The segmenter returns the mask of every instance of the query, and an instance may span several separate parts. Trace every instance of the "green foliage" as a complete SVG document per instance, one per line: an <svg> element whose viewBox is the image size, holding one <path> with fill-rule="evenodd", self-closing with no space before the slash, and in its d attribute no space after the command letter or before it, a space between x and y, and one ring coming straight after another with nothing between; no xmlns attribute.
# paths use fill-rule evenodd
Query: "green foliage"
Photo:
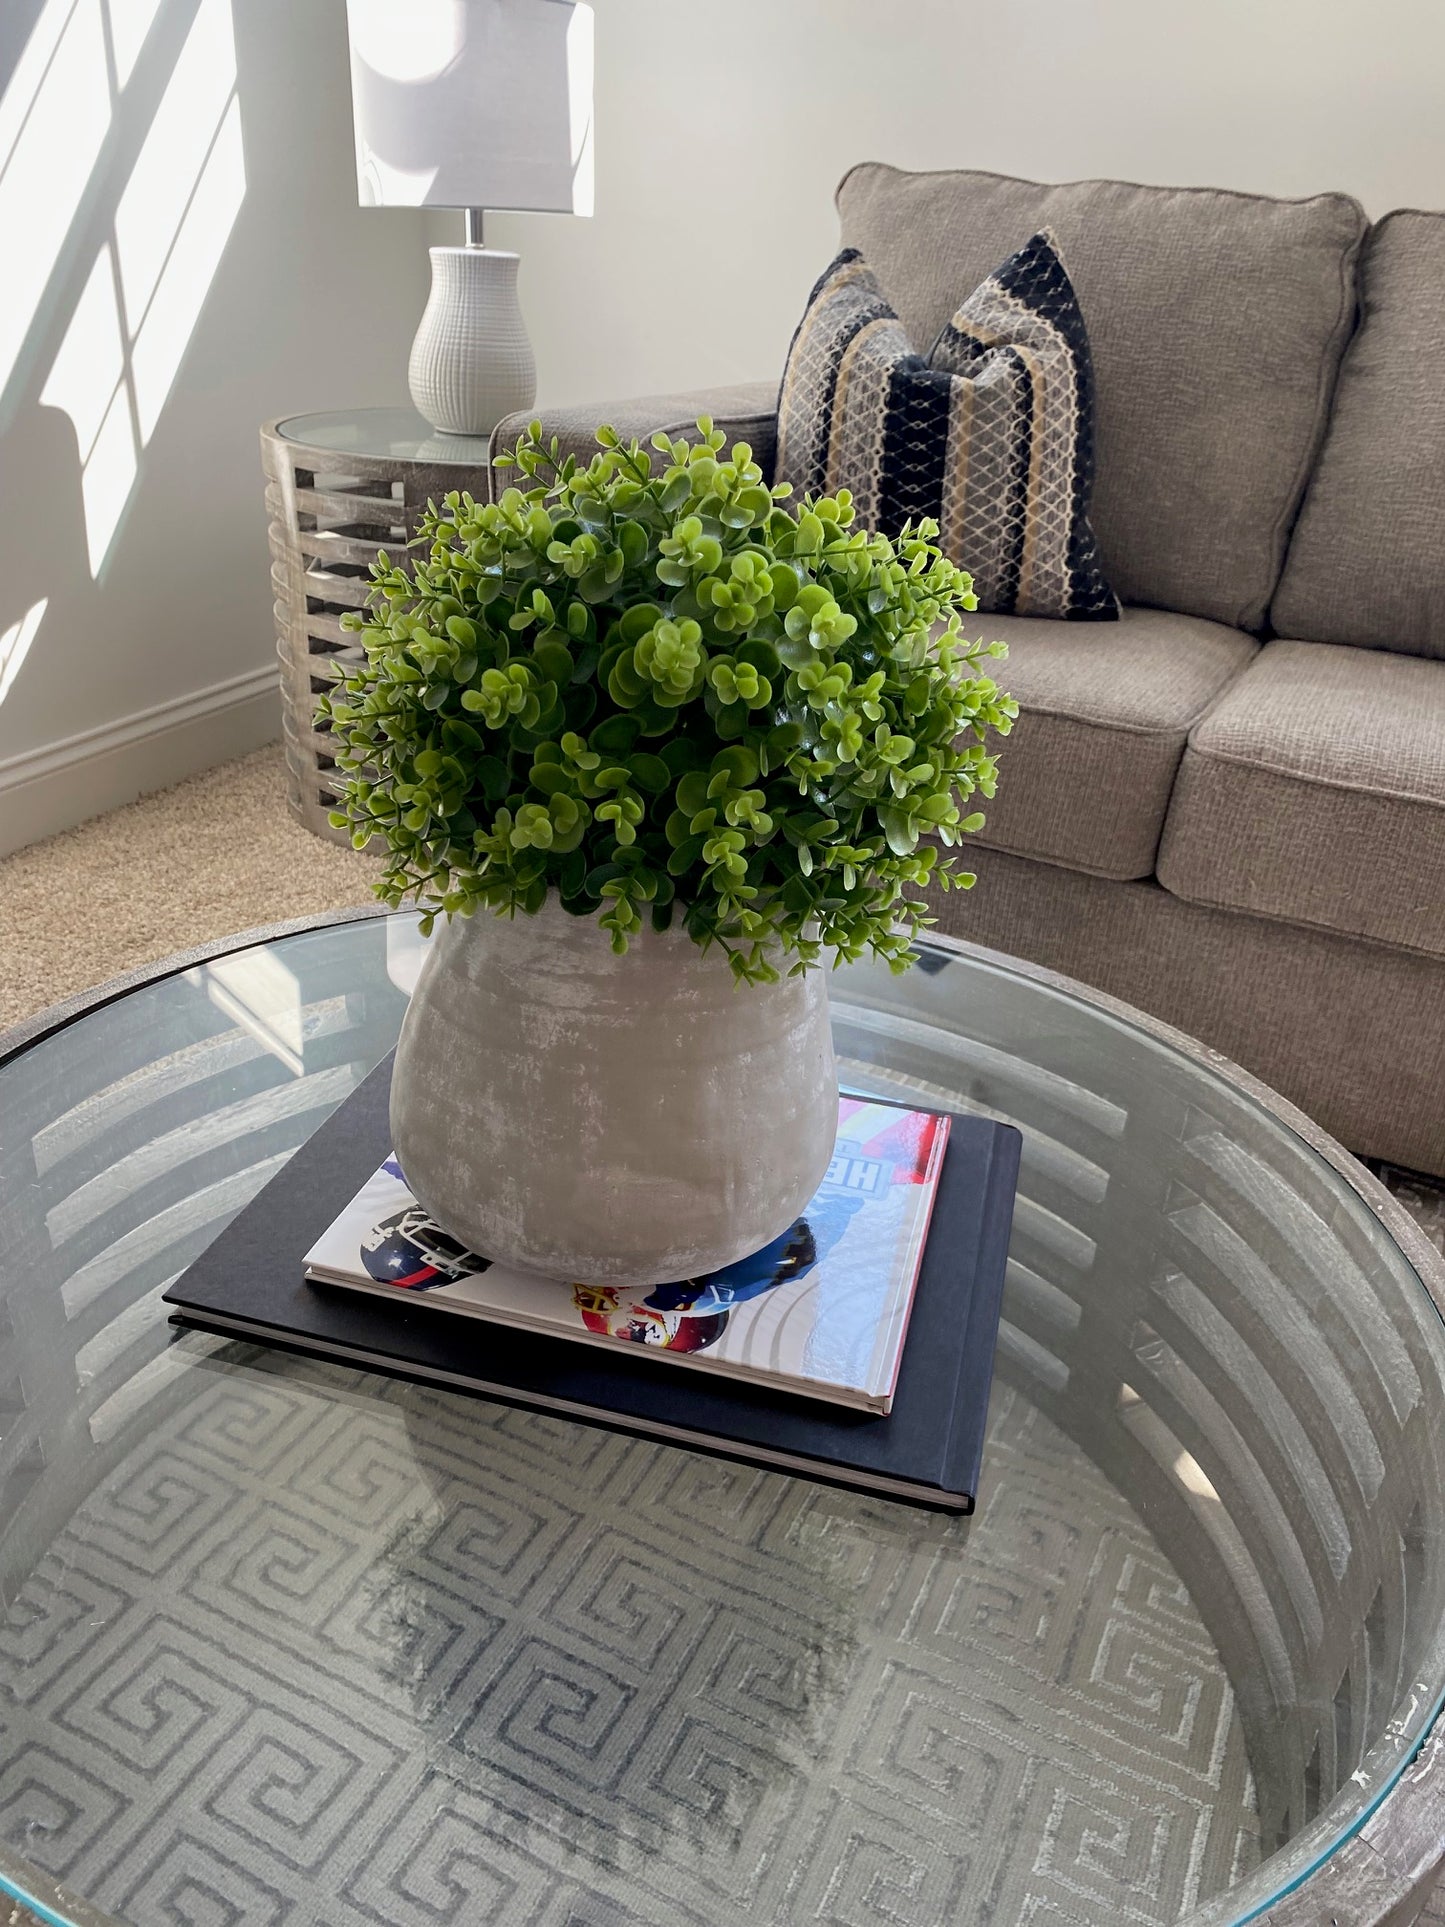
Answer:
<svg viewBox="0 0 1445 1927"><path fill-rule="evenodd" d="M414 892L426 914L537 911L554 888L566 910L596 917L620 952L646 919L661 930L676 916L698 944L721 943L740 979L773 982L783 960L799 971L832 949L848 960L870 952L905 968L911 934L929 921L923 887L971 885L951 848L984 821L967 799L995 793L987 730L1007 733L1018 708L978 666L1004 646L964 640L960 613L976 608L969 577L939 553L933 522L911 524L896 541L856 529L846 492L784 508L787 487L768 488L747 444L733 446L704 418L701 445L653 437L661 461L599 428L600 452L585 467L542 443L539 423L500 461L523 477L491 505L454 493L423 517L412 571L380 555L367 615L342 618L363 636L366 661L343 674L317 715L335 733L347 823L359 848L379 834L390 854L377 894L394 906Z"/></svg>

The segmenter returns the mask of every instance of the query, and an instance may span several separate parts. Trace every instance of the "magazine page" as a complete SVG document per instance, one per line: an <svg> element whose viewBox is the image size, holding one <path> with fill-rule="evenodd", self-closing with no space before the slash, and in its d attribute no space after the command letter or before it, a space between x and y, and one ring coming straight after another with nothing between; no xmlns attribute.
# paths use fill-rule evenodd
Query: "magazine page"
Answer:
<svg viewBox="0 0 1445 1927"><path fill-rule="evenodd" d="M670 1358L884 1410L893 1387L948 1129L947 1117L843 1096L834 1157L815 1197L796 1221L764 1250L704 1277L649 1287L592 1286L586 1281L554 1281L508 1269L467 1250L428 1217L408 1190L398 1160L389 1158L306 1256L307 1272L333 1282L419 1295L434 1306L556 1335L655 1348Z"/></svg>

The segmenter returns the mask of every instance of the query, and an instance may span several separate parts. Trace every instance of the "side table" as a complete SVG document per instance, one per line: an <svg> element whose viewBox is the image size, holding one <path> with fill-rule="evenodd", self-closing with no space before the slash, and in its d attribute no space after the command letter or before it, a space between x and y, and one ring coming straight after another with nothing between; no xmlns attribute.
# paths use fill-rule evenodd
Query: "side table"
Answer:
<svg viewBox="0 0 1445 1927"><path fill-rule="evenodd" d="M328 732L314 726L314 705L345 662L358 660L361 652L339 624L343 612L363 606L376 550L410 541L427 502L458 488L488 499L491 485L487 439L438 434L412 407L387 407L292 415L265 424L261 433L266 489L290 811L304 826L327 840L348 843L350 833L332 828L334 762Z"/></svg>

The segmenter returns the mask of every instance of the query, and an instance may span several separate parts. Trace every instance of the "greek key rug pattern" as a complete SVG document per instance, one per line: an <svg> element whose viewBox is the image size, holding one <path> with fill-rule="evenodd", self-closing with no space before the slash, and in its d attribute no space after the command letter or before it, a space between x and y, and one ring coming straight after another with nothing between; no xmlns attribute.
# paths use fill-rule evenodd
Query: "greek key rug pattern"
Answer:
<svg viewBox="0 0 1445 1927"><path fill-rule="evenodd" d="M1241 1734L1219 1658L1177 1578L1129 1506L1016 1391L997 1390L979 1516L957 1521L487 1404L193 1336L180 1341L179 1393L77 1512L8 1610L0 1650L0 1834L16 1850L135 1927L422 1927L499 1922L509 1927L718 1927L757 1921L859 1926L1166 1922L1258 1861L1252 1790Z"/></svg>

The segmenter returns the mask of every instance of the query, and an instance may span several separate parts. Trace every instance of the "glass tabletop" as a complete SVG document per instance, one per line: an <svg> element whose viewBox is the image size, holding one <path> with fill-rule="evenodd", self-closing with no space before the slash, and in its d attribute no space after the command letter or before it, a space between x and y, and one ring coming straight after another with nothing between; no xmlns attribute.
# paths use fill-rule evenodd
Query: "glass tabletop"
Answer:
<svg viewBox="0 0 1445 1927"><path fill-rule="evenodd" d="M411 917L344 922L195 962L44 1034L0 1066L0 1595L0 1873L67 1921L622 1927L787 1923L1246 1922L1307 1875L1390 1789L1434 1715L1445 1679L1445 1330L1417 1271L1346 1171L1210 1055L1030 970L940 942L904 977L857 965L830 982L841 1072L854 1089L985 1111L1020 1125L1025 1146L978 1513L962 1521L467 1397L168 1327L159 1295L391 1047L424 949Z"/></svg>
<svg viewBox="0 0 1445 1927"><path fill-rule="evenodd" d="M283 438L315 449L432 465L454 462L469 469L488 469L489 438L447 434L433 428L418 411L411 407L393 406L307 413L278 422L276 432Z"/></svg>

